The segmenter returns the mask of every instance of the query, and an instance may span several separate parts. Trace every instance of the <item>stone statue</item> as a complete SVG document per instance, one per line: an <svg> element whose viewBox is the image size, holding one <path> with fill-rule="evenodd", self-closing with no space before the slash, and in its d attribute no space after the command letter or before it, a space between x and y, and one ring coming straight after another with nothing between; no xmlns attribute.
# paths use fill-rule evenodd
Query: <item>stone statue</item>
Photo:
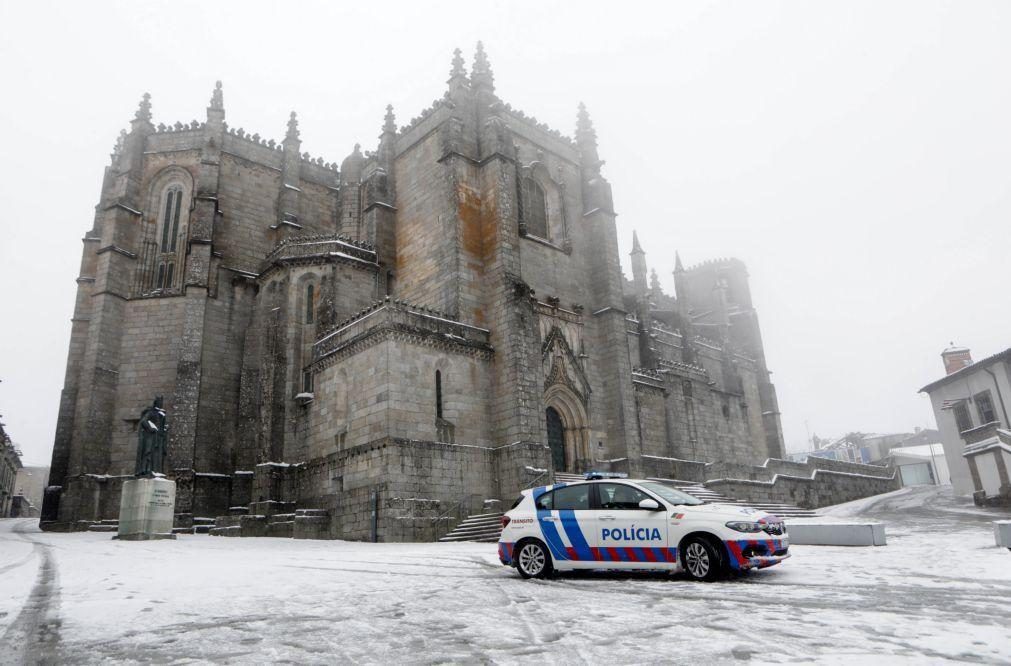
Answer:
<svg viewBox="0 0 1011 666"><path fill-rule="evenodd" d="M151 406L145 408L140 417L138 425L138 446L135 473L136 477L149 476L164 473L167 450L167 438L168 424L165 410L162 407L163 401L162 396L157 396Z"/></svg>

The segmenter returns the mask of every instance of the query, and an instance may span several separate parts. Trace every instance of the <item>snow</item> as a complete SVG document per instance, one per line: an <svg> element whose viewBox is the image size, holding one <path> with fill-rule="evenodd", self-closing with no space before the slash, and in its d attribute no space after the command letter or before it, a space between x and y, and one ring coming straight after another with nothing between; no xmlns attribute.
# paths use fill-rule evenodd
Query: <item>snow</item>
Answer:
<svg viewBox="0 0 1011 666"><path fill-rule="evenodd" d="M950 487L915 487L827 509L829 515L888 523L889 546L874 548L795 546L792 558L778 566L722 583L702 584L656 574L573 574L549 581L525 581L498 563L495 544L453 543L390 544L180 535L176 541L120 542L99 533L50 534L38 532L32 520L0 520L0 643L16 647L26 613L42 612L50 623L50 643L42 650L26 637L29 652L43 650L55 661L78 664L163 662L184 663L391 663L424 664L449 662L514 663L542 660L546 663L720 663L751 658L760 663L815 661L821 663L934 663L948 659L1001 664L1011 660L1011 565L1011 552L993 545L992 522L1010 514L974 508L969 500L952 497ZM26 601L45 557L55 564L57 585L41 610Z"/></svg>

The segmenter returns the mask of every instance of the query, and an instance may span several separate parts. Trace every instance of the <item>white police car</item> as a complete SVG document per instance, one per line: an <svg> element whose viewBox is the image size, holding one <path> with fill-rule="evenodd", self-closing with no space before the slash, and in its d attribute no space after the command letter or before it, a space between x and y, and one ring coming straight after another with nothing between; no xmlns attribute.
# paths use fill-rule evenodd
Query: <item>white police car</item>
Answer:
<svg viewBox="0 0 1011 666"><path fill-rule="evenodd" d="M607 569L684 571L692 579L710 581L726 573L772 566L789 557L787 532L781 519L761 511L736 506L705 503L667 484L657 481L628 479L616 474L588 473L586 481L523 490L521 496L502 519L503 529L498 547L501 563L515 567L524 578L542 578L556 571L580 569Z"/></svg>

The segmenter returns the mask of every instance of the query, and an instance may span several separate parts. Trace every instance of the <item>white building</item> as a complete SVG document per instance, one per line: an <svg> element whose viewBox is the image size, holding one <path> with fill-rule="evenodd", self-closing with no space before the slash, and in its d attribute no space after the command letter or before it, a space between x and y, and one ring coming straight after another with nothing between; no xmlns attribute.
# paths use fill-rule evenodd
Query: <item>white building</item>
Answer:
<svg viewBox="0 0 1011 666"><path fill-rule="evenodd" d="M920 391L929 395L943 446L952 484L956 493L961 495L972 494L979 489L974 481L967 458L967 438L975 440L974 431L990 424L1001 430L1011 430L1008 412L1011 400L1011 347L973 364L968 349L952 346L941 352L947 375L923 387ZM983 466L988 469L977 469L977 477L1007 478L1007 469L997 469L1003 459L991 455L977 458L977 467Z"/></svg>
<svg viewBox="0 0 1011 666"><path fill-rule="evenodd" d="M943 445L938 443L894 448L889 452L889 464L898 470L903 486L924 485L951 485L950 473L947 463Z"/></svg>

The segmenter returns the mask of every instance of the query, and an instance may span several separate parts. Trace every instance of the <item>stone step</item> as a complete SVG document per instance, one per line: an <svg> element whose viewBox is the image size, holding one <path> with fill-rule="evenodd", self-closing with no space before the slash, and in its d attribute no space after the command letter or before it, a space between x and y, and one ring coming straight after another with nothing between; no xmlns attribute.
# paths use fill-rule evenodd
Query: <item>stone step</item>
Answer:
<svg viewBox="0 0 1011 666"><path fill-rule="evenodd" d="M470 520L466 519L457 524L457 528L481 527L492 526L501 526L501 516L491 519Z"/></svg>
<svg viewBox="0 0 1011 666"><path fill-rule="evenodd" d="M237 537L242 536L241 526L218 527L214 527L209 530L209 534L212 536Z"/></svg>
<svg viewBox="0 0 1011 666"><path fill-rule="evenodd" d="M268 517L260 514L254 515L246 515L240 517L241 536L246 537L251 537L266 536L268 527Z"/></svg>
<svg viewBox="0 0 1011 666"><path fill-rule="evenodd" d="M209 534L211 529L213 529L213 525L203 524L198 524L193 527L193 534Z"/></svg>
<svg viewBox="0 0 1011 666"><path fill-rule="evenodd" d="M326 524L329 520L327 516L320 516L314 515L308 516L296 515L295 522L307 525L319 525Z"/></svg>
<svg viewBox="0 0 1011 666"><path fill-rule="evenodd" d="M103 523L93 524L88 527L87 531L92 532L114 532L118 531L118 520L116 524L109 524Z"/></svg>
<svg viewBox="0 0 1011 666"><path fill-rule="evenodd" d="M214 527L218 528L235 527L240 526L240 520L243 515L230 515L226 516L221 516L217 517L214 523Z"/></svg>
<svg viewBox="0 0 1011 666"><path fill-rule="evenodd" d="M103 525L111 525L118 526L119 521L117 520L119 519L104 519L98 522L98 524Z"/></svg>
<svg viewBox="0 0 1011 666"><path fill-rule="evenodd" d="M230 515L236 516L240 515L244 515L249 513L249 506L235 506L233 507L229 507L229 511Z"/></svg>
<svg viewBox="0 0 1011 666"><path fill-rule="evenodd" d="M294 522L295 521L290 521L272 522L267 525L266 536L271 537L291 538L293 536Z"/></svg>
<svg viewBox="0 0 1011 666"><path fill-rule="evenodd" d="M296 511L296 503L292 502L282 502L274 500L267 500L259 502L252 502L249 506L249 513L255 515L272 516L270 515L293 513Z"/></svg>
<svg viewBox="0 0 1011 666"><path fill-rule="evenodd" d="M457 529L452 530L449 534L456 536L469 536L492 533L501 533L502 530L500 526L493 526L487 527L461 530Z"/></svg>
<svg viewBox="0 0 1011 666"><path fill-rule="evenodd" d="M328 511L320 509L297 509L295 513L297 517L324 517L328 515Z"/></svg>
<svg viewBox="0 0 1011 666"><path fill-rule="evenodd" d="M196 517L192 519L193 525L214 525L216 520L215 518L205 517Z"/></svg>
<svg viewBox="0 0 1011 666"><path fill-rule="evenodd" d="M475 535L461 536L450 536L448 535L439 539L440 542L497 542L501 535L499 531L495 533L488 533Z"/></svg>
<svg viewBox="0 0 1011 666"><path fill-rule="evenodd" d="M194 528L190 527L191 528L183 527L175 527L171 530L173 534L194 534Z"/></svg>
<svg viewBox="0 0 1011 666"><path fill-rule="evenodd" d="M276 523L289 522L293 521L296 516L296 513L288 513L286 514L274 514L268 517L271 524Z"/></svg>

